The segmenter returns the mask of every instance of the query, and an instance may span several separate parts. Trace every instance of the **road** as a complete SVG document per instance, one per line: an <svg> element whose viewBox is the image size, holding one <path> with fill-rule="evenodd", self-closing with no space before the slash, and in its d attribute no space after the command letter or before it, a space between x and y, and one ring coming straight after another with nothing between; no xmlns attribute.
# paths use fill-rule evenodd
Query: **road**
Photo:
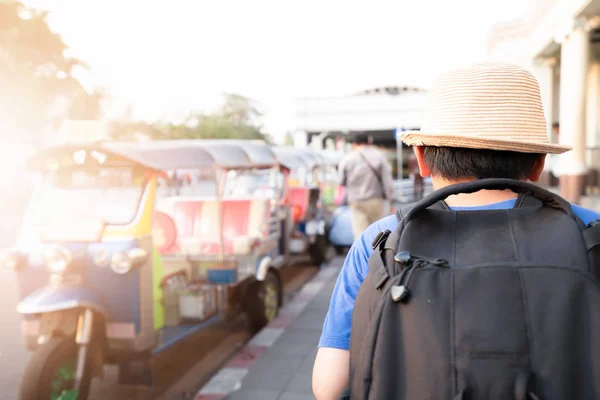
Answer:
<svg viewBox="0 0 600 400"><path fill-rule="evenodd" d="M252 337L242 317L223 325L212 328L201 335L185 341L172 352L157 358L155 367L160 373L154 389L117 385L117 368L110 366L105 368L105 380L94 380L92 385L91 400L109 399L122 400L147 400L159 398L171 400L187 398L186 393L192 393L198 390L223 363L241 346ZM16 282L13 273L0 268L1 295L0 300L0 389L0 400L18 400L18 390L23 372L30 355L25 349L20 332L21 320L16 310L18 296ZM0 249L15 245L26 199L13 199L0 210ZM293 267L284 269L284 281L287 300L318 270L313 267Z"/></svg>

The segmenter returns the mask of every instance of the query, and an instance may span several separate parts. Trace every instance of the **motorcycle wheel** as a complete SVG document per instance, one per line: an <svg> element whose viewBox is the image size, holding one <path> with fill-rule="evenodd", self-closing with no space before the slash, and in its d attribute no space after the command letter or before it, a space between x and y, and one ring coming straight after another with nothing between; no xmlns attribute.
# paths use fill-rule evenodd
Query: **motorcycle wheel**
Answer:
<svg viewBox="0 0 600 400"><path fill-rule="evenodd" d="M281 305L280 303L281 295L281 284L275 273L269 272L263 282L254 282L251 289L248 294L247 301L247 314L249 318L250 326L253 331L258 331L275 318Z"/></svg>
<svg viewBox="0 0 600 400"><path fill-rule="evenodd" d="M74 387L78 348L72 338L52 338L36 350L26 367L20 390L20 400L87 400L92 379L89 366L85 366L81 390L77 391Z"/></svg>
<svg viewBox="0 0 600 400"><path fill-rule="evenodd" d="M309 248L309 254L313 265L319 267L327 260L327 255L329 243L326 235L317 235L315 243L311 244Z"/></svg>

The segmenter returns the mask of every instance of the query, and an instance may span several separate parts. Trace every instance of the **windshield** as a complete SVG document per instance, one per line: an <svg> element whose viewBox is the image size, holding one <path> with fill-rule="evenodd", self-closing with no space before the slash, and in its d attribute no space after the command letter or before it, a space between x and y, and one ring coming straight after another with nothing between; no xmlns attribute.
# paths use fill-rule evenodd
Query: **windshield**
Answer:
<svg viewBox="0 0 600 400"><path fill-rule="evenodd" d="M291 186L306 186L310 187L314 185L314 175L311 170L307 167L298 167L291 171L289 181Z"/></svg>
<svg viewBox="0 0 600 400"><path fill-rule="evenodd" d="M282 194L283 182L283 175L276 168L271 169L249 170L228 170L226 178L223 193L223 198L258 197L272 198Z"/></svg>
<svg viewBox="0 0 600 400"><path fill-rule="evenodd" d="M157 198L160 199L176 196L189 197L212 197L216 196L217 191L216 187L215 172L214 168L207 168L203 169L180 169L167 171L167 177L159 179L158 183Z"/></svg>
<svg viewBox="0 0 600 400"><path fill-rule="evenodd" d="M101 169L63 169L48 173L35 193L29 211L33 223L45 224L51 219L61 218L84 217L98 218L111 225L124 225L131 222L135 217L142 197L146 182L143 171L135 171L130 168L105 168Z"/></svg>

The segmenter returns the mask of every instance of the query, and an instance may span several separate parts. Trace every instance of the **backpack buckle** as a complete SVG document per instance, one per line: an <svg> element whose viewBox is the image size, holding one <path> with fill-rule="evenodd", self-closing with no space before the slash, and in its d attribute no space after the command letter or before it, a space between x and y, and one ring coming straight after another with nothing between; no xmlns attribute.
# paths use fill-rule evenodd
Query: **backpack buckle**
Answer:
<svg viewBox="0 0 600 400"><path fill-rule="evenodd" d="M380 231L373 240L372 243L372 249L375 250L380 246L382 242L383 242L388 238L391 233L392 232L388 229L384 230L386 231Z"/></svg>

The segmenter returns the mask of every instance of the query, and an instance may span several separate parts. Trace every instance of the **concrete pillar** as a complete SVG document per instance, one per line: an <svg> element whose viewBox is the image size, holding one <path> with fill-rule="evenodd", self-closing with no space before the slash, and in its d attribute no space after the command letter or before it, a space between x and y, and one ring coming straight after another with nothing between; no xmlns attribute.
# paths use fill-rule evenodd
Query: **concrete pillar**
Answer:
<svg viewBox="0 0 600 400"><path fill-rule="evenodd" d="M587 171L586 164L586 99L587 77L590 53L590 39L585 24L578 21L570 32L562 41L561 54L560 112L560 124L559 143L572 146L573 150L561 155L559 159L560 189L561 196L574 203L579 203L583 188Z"/></svg>
<svg viewBox="0 0 600 400"><path fill-rule="evenodd" d="M590 64L588 73L587 86L586 113L586 144L588 148L598 146L600 143L598 139L598 135L600 126L600 63L596 62ZM589 166L593 166L593 158L591 152L588 152L587 162ZM594 165L595 167L599 167L599 165Z"/></svg>
<svg viewBox="0 0 600 400"><path fill-rule="evenodd" d="M548 58L538 58L534 62L533 72L539 84L542 103L547 125L547 134L550 142L554 142L552 130L552 125L556 118L554 115L555 91L555 67L557 64L557 58L552 57ZM553 156L548 156L546 160L544 171L539 183L545 186L550 186L552 182L551 175L553 164L557 159Z"/></svg>
<svg viewBox="0 0 600 400"><path fill-rule="evenodd" d="M554 99L555 95L554 84L554 71L557 64L557 58L553 57L548 58L538 59L534 68L534 73L540 85L541 98L547 125L547 130L548 138L552 143L552 125L556 118L554 115Z"/></svg>
<svg viewBox="0 0 600 400"><path fill-rule="evenodd" d="M594 61L589 67L587 83L586 116L586 143L587 147L586 158L587 165L590 170L588 175L589 179L588 184L595 194L600 188L600 152L597 148L600 143L598 139L600 124L600 63Z"/></svg>

